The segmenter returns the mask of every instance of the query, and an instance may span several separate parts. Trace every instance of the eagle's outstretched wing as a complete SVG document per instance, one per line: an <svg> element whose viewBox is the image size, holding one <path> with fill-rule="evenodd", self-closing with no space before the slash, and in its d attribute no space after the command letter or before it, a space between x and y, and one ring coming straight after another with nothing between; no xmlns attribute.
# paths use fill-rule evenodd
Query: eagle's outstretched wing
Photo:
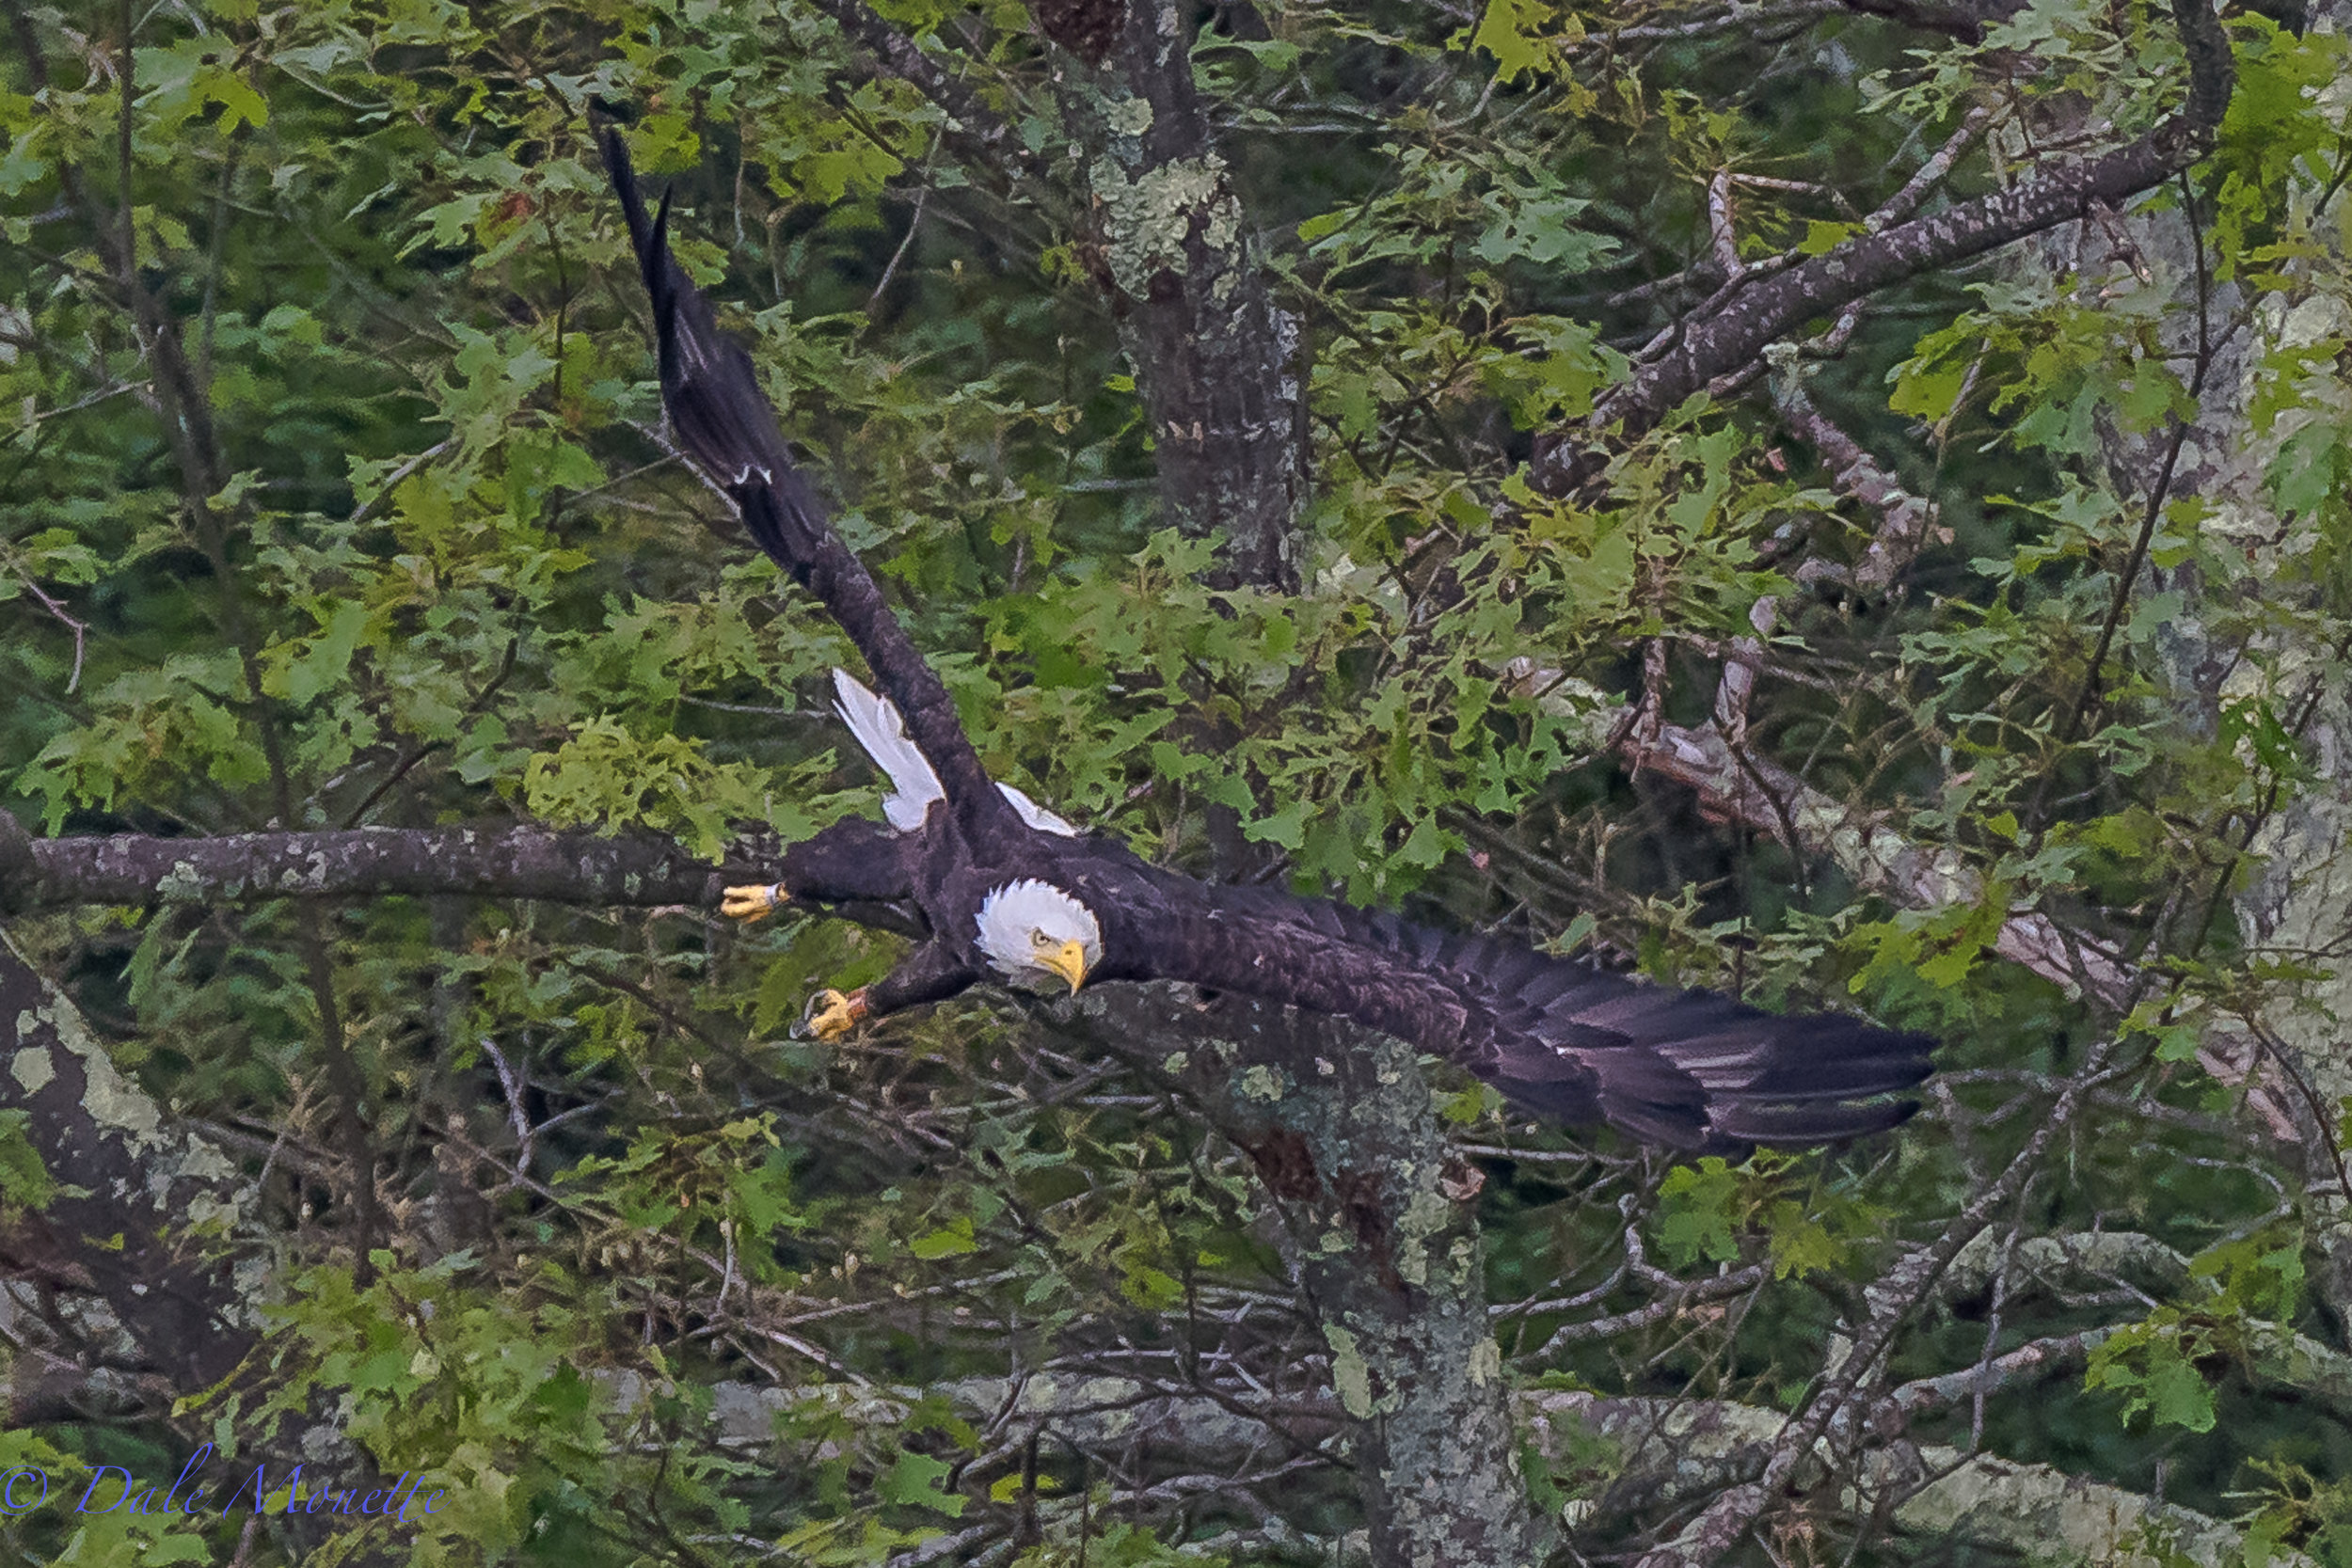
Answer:
<svg viewBox="0 0 2352 1568"><path fill-rule="evenodd" d="M1772 1016L1713 994L1660 989L1490 939L1438 933L1382 913L1255 890L1213 887L1147 866L1108 841L1071 837L1063 869L1074 889L1125 892L1152 906L1097 911L1130 927L1129 952L1104 964L1104 977L1179 979L1263 996L1368 1023L1457 1062L1530 1109L1565 1121L1608 1120L1650 1142L1706 1151L1835 1141L1894 1125L1915 1107L1896 1097L1926 1077L1932 1040L1835 1017ZM663 401L681 442L710 479L733 499L760 546L820 600L860 650L905 724L882 724L889 704L844 702L844 713L902 794L942 792L973 843L1017 846L1027 827L1066 837L1068 824L1041 820L989 780L946 691L795 467L745 351L718 331L708 304L668 251L667 207L646 214L619 132L607 126L600 137L655 311ZM853 833L833 832L803 852L803 879L820 896L860 897L914 884L903 866ZM911 999L936 999L941 976L928 971L899 988ZM934 931L972 918L971 910L925 908ZM973 973L954 967L954 985L969 984Z"/></svg>
<svg viewBox="0 0 2352 1568"><path fill-rule="evenodd" d="M871 575L831 527L820 500L794 464L746 351L717 329L711 308L671 254L667 238L668 201L649 215L638 189L625 142L617 127L605 124L599 132L603 155L630 231L654 313L663 402L678 439L705 473L733 499L753 537L793 578L818 598L863 655L959 817L971 832L1011 831L1019 824L1012 806L989 781L943 685L897 621Z"/></svg>
<svg viewBox="0 0 2352 1568"><path fill-rule="evenodd" d="M1366 1005L1358 1015L1459 1064L1531 1112L1570 1124L1606 1120L1646 1141L1704 1152L1736 1152L1754 1145L1802 1147L1856 1137L1895 1126L1917 1108L1901 1095L1930 1075L1932 1036L1883 1029L1841 1015L1770 1014L1718 994L1657 986L1486 936L1438 931L1388 913L1263 890L1211 888L1205 895L1225 919L1246 921L1278 953L1282 926L1320 940L1301 967L1328 967L1336 961L1327 943L1345 948L1346 989ZM1280 998L1291 980L1280 964L1251 991ZM1459 1000L1460 1022L1426 1005L1432 990Z"/></svg>

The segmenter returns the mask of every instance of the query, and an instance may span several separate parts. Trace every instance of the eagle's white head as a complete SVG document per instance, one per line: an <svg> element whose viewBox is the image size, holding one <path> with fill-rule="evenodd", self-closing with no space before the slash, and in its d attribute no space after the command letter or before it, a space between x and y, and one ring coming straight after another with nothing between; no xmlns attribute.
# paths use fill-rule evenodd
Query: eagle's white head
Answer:
<svg viewBox="0 0 2352 1568"><path fill-rule="evenodd" d="M993 966L1009 979L1028 983L1065 982L1073 993L1102 957L1101 928L1094 913L1064 890L1033 879L1023 879L991 891L983 900L977 915L978 945Z"/></svg>

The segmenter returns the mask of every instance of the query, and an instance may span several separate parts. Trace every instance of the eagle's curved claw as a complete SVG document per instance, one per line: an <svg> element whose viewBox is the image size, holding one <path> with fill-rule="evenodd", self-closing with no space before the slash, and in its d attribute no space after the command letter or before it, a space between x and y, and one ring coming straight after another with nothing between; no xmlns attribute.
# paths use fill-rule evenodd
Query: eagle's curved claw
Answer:
<svg viewBox="0 0 2352 1568"><path fill-rule="evenodd" d="M869 1014L865 988L847 993L829 989L818 992L811 998L803 1022L805 1031L819 1040L830 1042L847 1034Z"/></svg>
<svg viewBox="0 0 2352 1568"><path fill-rule="evenodd" d="M762 919L788 900L788 894L781 882L766 885L729 886L723 890L722 913L727 917L750 923Z"/></svg>

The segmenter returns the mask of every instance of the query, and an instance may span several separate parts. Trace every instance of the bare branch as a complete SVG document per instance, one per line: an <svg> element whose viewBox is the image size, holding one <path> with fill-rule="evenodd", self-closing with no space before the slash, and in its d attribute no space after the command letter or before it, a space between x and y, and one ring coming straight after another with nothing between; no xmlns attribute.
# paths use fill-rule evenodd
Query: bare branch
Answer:
<svg viewBox="0 0 2352 1568"><path fill-rule="evenodd" d="M2107 1073L2105 1051L2094 1054L2082 1074L2070 1083L2042 1123L2007 1168L1971 1200L1934 1243L1910 1254L1893 1267L1873 1297L1873 1311L1851 1346L1801 1415L1787 1419L1756 1481L1724 1489L1678 1538L1643 1556L1638 1568L1706 1568L1728 1553L1793 1481L1823 1440L1836 1431L1841 1448L1852 1446L1860 1435L1849 1413L1851 1404L1911 1311L1928 1295L1944 1271L1998 1212L2016 1200L2038 1171L2042 1156L2080 1108L2084 1091Z"/></svg>
<svg viewBox="0 0 2352 1568"><path fill-rule="evenodd" d="M1743 277L1747 270L1740 256L1734 224L1732 197L1733 172L1726 166L1717 170L1708 182L1707 200L1711 249L1715 265L1726 279L1735 282Z"/></svg>
<svg viewBox="0 0 2352 1568"><path fill-rule="evenodd" d="M2041 1381L2079 1367L2114 1331L2102 1326L2070 1335L2035 1339L2010 1352L1950 1373L1915 1380L1891 1390L1879 1403L1879 1409L1904 1421L2027 1381Z"/></svg>
<svg viewBox="0 0 2352 1568"><path fill-rule="evenodd" d="M1772 341L1811 318L1825 315L1896 283L1968 260L2081 216L2096 202L2117 203L2158 186L2205 154L2231 101L2235 78L2230 46L2208 0L2174 0L2174 14L2187 57L2190 81L2186 104L2136 142L2089 160L2043 169L2014 186L1851 240L1747 286L1684 320L1674 343L1605 397L1579 436L1543 445L1534 467L1534 481L1547 493L1565 494L1598 469L1603 434L1639 435L1715 378L1741 370Z"/></svg>
<svg viewBox="0 0 2352 1568"><path fill-rule="evenodd" d="M1665 1297L1636 1309L1610 1317L1568 1323L1556 1330L1535 1354L1540 1360L1572 1345L1637 1332L1670 1320L1700 1305L1730 1299L1762 1288L1771 1271L1757 1263L1723 1275L1691 1282Z"/></svg>
<svg viewBox="0 0 2352 1568"><path fill-rule="evenodd" d="M1868 215L1864 225L1866 232L1878 233L1912 216L1933 190L1947 178L1958 162L1975 144L1994 118L1990 109L1980 105L1970 110L1943 146L1914 173L1904 185Z"/></svg>
<svg viewBox="0 0 2352 1568"><path fill-rule="evenodd" d="M61 602L44 591L22 564L11 560L9 563L13 573L50 616L67 628L72 637L74 649L72 670L64 690L70 696L77 689L83 672L88 625L67 610Z"/></svg>
<svg viewBox="0 0 2352 1568"><path fill-rule="evenodd" d="M0 843L0 874L14 861L28 872L0 878L0 908L15 914L83 905L203 904L292 896L466 895L607 906L715 905L721 885L757 869L748 859L722 868L698 860L672 840L640 832L608 837L583 832L556 832L515 823L411 830L369 829L174 839L133 835L41 839L24 844L17 859ZM9 818L0 828L2 841L15 825Z"/></svg>
<svg viewBox="0 0 2352 1568"><path fill-rule="evenodd" d="M1834 1493L1841 1511L1867 1515L1880 1497L1892 1497L1891 1521L1898 1529L1924 1538L1970 1541L2045 1557L2152 1568L2164 1561L2230 1562L2245 1548L2243 1532L2208 1515L2039 1465L2023 1465L1946 1447L1895 1443L1864 1454L1854 1475ZM1593 1432L1616 1443L1627 1468L1614 1496L1641 1487L1651 1497L1686 1498L1755 1475L1757 1454L1782 1424L1779 1413L1729 1402L1620 1398L1565 1391L1525 1395L1521 1406L1539 1448L1565 1457L1577 1436ZM1711 1512L1667 1550L1693 1546ZM2273 1560L2314 1568L2309 1559L2288 1553ZM1826 1470L1826 1453L1813 1461Z"/></svg>
<svg viewBox="0 0 2352 1568"><path fill-rule="evenodd" d="M1801 582L1840 577L1856 588L1873 593L1890 587L1930 536L1937 516L1933 503L1906 490L1895 475L1879 464L1854 440L1819 411L1795 375L1776 377L1775 403L1790 428L1814 448L1832 473L1836 488L1876 515L1877 523L1863 561L1843 574L1826 562L1807 562L1796 574Z"/></svg>
<svg viewBox="0 0 2352 1568"><path fill-rule="evenodd" d="M1675 779L1698 792L1711 813L1777 836L1795 835L1791 852L1807 855L1828 852L1863 889L1914 909L1970 903L1983 895L1982 878L1953 851L1916 845L1886 827L1873 813L1843 805L1765 758L1735 756L1724 735L1712 726L1693 729L1662 725L1655 745L1622 752L1628 761ZM1993 944L1998 953L2072 991L2086 991L2110 1006L2124 1005L2137 977L2120 959L2037 912L2012 913Z"/></svg>
<svg viewBox="0 0 2352 1568"><path fill-rule="evenodd" d="M952 74L913 40L860 0L812 0L817 8L834 20L849 37L876 56L886 70L917 89L950 118L946 130L965 158L985 167L997 167L1026 181L1042 182L1048 174L1043 163L1023 143L1014 126L986 105L967 83Z"/></svg>
<svg viewBox="0 0 2352 1568"><path fill-rule="evenodd" d="M1953 849L1914 844L1886 825L1879 814L1839 803L1769 760L1738 748L1712 724L1695 729L1663 725L1648 744L1619 736L1616 748L1627 766L1662 773L1696 791L1708 814L1779 837L1796 856L1829 855L1859 889L1913 909L1937 909L1974 902L1985 895L1983 878ZM2010 912L1991 944L1995 953L2064 989L2122 1012L2140 988L2141 974L2112 950L2033 910ZM2266 1051L2248 1029L2216 1020L2199 1044L2199 1063L2221 1084L2247 1086L2247 1106L2272 1138L2289 1146L2305 1141L2292 1106L2298 1094L2278 1053Z"/></svg>

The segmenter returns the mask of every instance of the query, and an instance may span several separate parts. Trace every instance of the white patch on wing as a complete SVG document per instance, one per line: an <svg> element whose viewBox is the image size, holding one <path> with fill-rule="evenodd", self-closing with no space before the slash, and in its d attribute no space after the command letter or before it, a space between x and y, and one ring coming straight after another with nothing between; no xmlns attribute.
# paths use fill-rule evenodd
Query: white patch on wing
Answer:
<svg viewBox="0 0 2352 1568"><path fill-rule="evenodd" d="M919 829L931 802L944 799L944 788L929 762L907 736L896 706L837 667L834 673L836 694L836 711L877 768L882 771L894 787L882 803L886 818L898 832L912 832Z"/></svg>
<svg viewBox="0 0 2352 1568"><path fill-rule="evenodd" d="M1026 825L1033 830L1068 837L1079 837L1079 831L1073 824L1038 804L1023 791L1011 784L999 782L997 787L1011 804Z"/></svg>
<svg viewBox="0 0 2352 1568"><path fill-rule="evenodd" d="M893 703L871 690L843 670L834 670L837 712L874 764L889 778L894 790L882 802L886 818L901 833L918 830L931 803L944 798L944 789L928 760L906 735L902 719ZM1070 837L1079 836L1076 826L1041 806L1013 785L999 783L997 787L1030 829Z"/></svg>

